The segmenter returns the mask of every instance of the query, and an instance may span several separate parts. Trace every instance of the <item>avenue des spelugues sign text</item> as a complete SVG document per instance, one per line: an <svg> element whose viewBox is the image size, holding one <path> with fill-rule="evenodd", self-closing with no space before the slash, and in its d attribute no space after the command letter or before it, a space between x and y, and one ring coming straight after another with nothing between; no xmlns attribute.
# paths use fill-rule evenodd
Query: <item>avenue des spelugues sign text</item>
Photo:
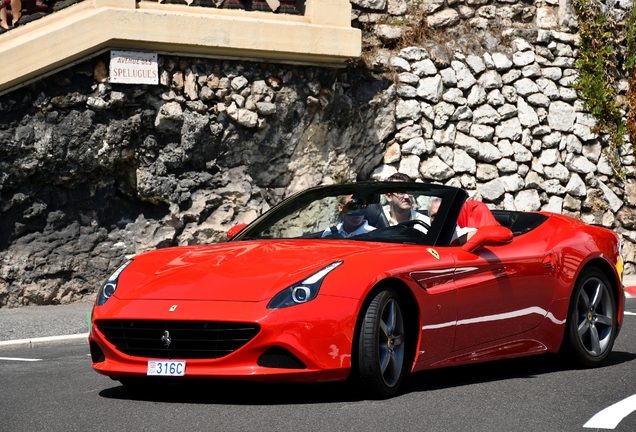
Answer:
<svg viewBox="0 0 636 432"><path fill-rule="evenodd" d="M158 84L158 72L157 53L125 51L119 51L111 50L110 73L109 81L112 83L137 84Z"/></svg>

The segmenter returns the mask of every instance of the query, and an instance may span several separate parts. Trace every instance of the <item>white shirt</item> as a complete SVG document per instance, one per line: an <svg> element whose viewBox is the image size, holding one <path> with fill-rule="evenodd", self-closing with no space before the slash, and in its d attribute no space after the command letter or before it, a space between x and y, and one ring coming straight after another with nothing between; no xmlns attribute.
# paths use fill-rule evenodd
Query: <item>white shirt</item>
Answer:
<svg viewBox="0 0 636 432"><path fill-rule="evenodd" d="M409 220L420 220L424 222L429 225L431 224L429 217L420 213L416 211L411 208L410 211ZM386 205L387 206L383 206L383 210L385 213L385 215L388 215L387 220L389 226L393 226L398 224L397 220L393 216L390 211L390 206Z"/></svg>
<svg viewBox="0 0 636 432"><path fill-rule="evenodd" d="M458 226L456 226L456 236L459 237L473 231L475 231L478 229L469 227L461 228Z"/></svg>
<svg viewBox="0 0 636 432"><path fill-rule="evenodd" d="M337 233L343 236L343 238L347 238L358 235L365 234L374 230L375 230L375 227L369 225L367 220L365 219L363 224L354 231L350 233L345 232L343 228L343 223L336 224ZM327 228L323 233L321 237L325 237L332 234L331 228Z"/></svg>
<svg viewBox="0 0 636 432"><path fill-rule="evenodd" d="M410 215L408 220L420 220L424 222L430 226L431 222L429 217L420 213L410 208ZM461 228L457 224L451 241L453 241L469 232L477 230L475 228L469 228L471 227ZM399 224L393 217L390 211L390 206L386 205L383 206L383 210L388 217L387 219L389 226L393 226Z"/></svg>

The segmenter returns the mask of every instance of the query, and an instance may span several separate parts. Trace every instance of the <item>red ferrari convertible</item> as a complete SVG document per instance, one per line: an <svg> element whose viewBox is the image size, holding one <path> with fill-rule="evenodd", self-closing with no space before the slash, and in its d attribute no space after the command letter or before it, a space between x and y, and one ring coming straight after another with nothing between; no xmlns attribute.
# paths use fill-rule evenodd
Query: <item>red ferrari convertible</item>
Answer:
<svg viewBox="0 0 636 432"><path fill-rule="evenodd" d="M311 382L350 380L370 398L393 397L407 373L426 369L561 351L588 368L601 364L609 355L623 320L624 298L619 237L613 231L554 213L493 210L472 218L464 212L479 210L479 205L465 205L467 192L447 186L404 182L365 182L312 188L287 199L250 224L231 228L227 243L168 248L142 254L122 265L100 288L92 314L90 347L93 369L128 386L146 386L169 380L195 378ZM472 221L475 226L461 227L457 221Z"/></svg>

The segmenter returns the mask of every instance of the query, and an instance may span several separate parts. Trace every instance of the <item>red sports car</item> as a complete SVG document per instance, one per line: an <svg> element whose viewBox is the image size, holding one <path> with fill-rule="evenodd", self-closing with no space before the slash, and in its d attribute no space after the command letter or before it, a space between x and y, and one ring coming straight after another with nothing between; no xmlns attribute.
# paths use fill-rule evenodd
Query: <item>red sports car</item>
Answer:
<svg viewBox="0 0 636 432"><path fill-rule="evenodd" d="M619 236L611 230L554 213L489 210L479 203L465 204L468 194L461 189L439 185L403 182L366 182L312 188L290 197L248 225L231 228L227 243L168 248L144 253L125 263L100 288L93 311L90 346L93 369L130 386L142 386L170 379L198 378L312 382L352 379L366 397L382 398L394 396L407 373L434 368L545 353L566 352L581 365L596 366L608 357L623 320L624 298ZM459 226L457 221L473 221L474 226ZM479 210L482 215L466 215Z"/></svg>

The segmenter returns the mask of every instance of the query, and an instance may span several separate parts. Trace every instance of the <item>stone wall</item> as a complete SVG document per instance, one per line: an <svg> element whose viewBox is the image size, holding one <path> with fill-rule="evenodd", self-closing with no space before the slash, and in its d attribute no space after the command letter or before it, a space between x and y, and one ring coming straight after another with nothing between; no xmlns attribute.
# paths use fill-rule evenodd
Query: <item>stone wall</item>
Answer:
<svg viewBox="0 0 636 432"><path fill-rule="evenodd" d="M64 303L93 295L103 279L127 257L157 247L222 241L231 225L250 221L289 194L320 183L367 178L383 158L385 140L395 131L395 91L383 92L391 82L365 79L353 85L342 82L344 70L160 57L161 86L111 85L105 82L105 58L90 60L0 99L0 306Z"/></svg>
<svg viewBox="0 0 636 432"><path fill-rule="evenodd" d="M576 79L577 36L566 27L554 30L518 27L498 33L480 33L483 43L463 49L456 41L433 41L400 49L378 36L376 25L364 34L369 43L365 62L353 62L345 70L160 56L160 86L110 85L106 77L107 56L92 59L0 98L0 307L71 302L94 293L104 278L127 257L152 248L223 241L227 228L242 222L248 222L291 193L318 184L355 180L382 179L399 170L416 179L461 186L493 208L555 211L613 228L622 235L627 272L634 272L636 232L636 188L631 144L622 148L622 162L630 177L624 182L617 182L603 153L604 140L589 129L596 124L569 83ZM373 15L368 8L354 13L354 20ZM382 13L398 3L387 2Z"/></svg>
<svg viewBox="0 0 636 432"><path fill-rule="evenodd" d="M603 139L591 130L597 124L569 84L578 76L573 68L576 36L554 31L538 31L534 45L523 39L514 39L512 56L497 52L480 55L451 54L440 46L430 52L420 48L407 48L390 58L389 65L398 72L396 116L396 133L388 142L382 165L372 172L372 178L382 179L397 171L403 172L415 179L445 183L467 189L472 197L490 204L492 208L528 211L540 210L566 214L593 223L616 229L624 236L624 255L633 270L635 233L633 207L636 202L636 191L634 181L634 158L631 144L621 147L621 162L630 175L626 182L615 182L614 173L603 151Z"/></svg>

